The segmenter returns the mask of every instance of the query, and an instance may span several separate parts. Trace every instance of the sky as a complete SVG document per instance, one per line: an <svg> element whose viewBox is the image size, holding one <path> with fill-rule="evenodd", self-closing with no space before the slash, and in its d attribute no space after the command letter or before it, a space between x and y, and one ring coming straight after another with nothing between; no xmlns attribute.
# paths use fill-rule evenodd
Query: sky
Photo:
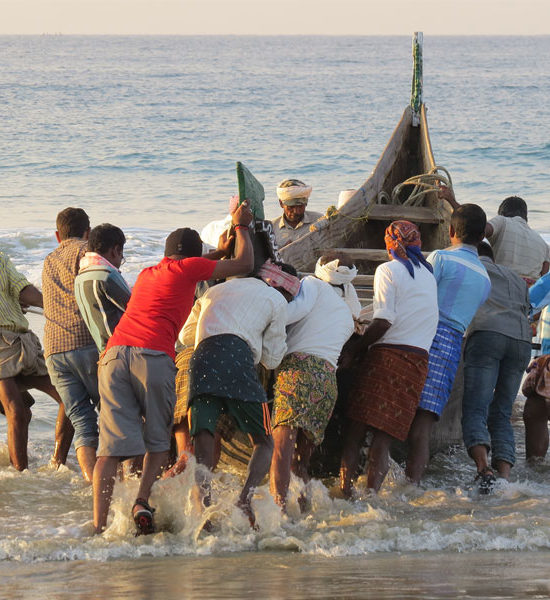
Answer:
<svg viewBox="0 0 550 600"><path fill-rule="evenodd" d="M423 31L425 35L523 35L550 34L550 0L260 0L0 0L0 34L177 34L184 35L207 34L238 34L279 35L283 34L334 35L409 35L415 30Z"/></svg>

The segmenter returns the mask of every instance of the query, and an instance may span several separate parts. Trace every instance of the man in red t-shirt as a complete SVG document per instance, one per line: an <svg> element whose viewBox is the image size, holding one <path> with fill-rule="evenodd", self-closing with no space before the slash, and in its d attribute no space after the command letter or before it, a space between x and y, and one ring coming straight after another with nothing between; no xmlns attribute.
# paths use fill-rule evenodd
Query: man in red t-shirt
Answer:
<svg viewBox="0 0 550 600"><path fill-rule="evenodd" d="M169 455L170 439L175 401L175 380L174 347L177 336L192 308L196 284L200 281L247 274L252 270L254 262L252 243L247 230L253 216L244 202L233 214L236 242L235 258L228 260L212 260L230 248L228 241L220 246L220 251L207 257L202 257L202 243L197 232L188 228L175 230L166 239L165 256L157 265L144 269L138 277L126 310L99 361L99 388L101 403L98 457L93 475L94 521L95 533L101 533L105 528L119 459L145 454L143 472L136 501L132 510L138 533L153 533L152 509L148 503L151 487L166 465Z"/></svg>

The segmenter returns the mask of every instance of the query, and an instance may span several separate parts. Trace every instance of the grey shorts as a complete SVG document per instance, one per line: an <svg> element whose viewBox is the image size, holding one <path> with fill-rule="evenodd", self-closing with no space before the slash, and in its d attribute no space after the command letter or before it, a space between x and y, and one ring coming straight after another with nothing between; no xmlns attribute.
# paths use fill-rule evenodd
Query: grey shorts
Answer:
<svg viewBox="0 0 550 600"><path fill-rule="evenodd" d="M31 330L24 333L17 333L2 329L0 331L0 379L12 378L21 375L44 376L48 374L41 345L39 339Z"/></svg>
<svg viewBox="0 0 550 600"><path fill-rule="evenodd" d="M127 457L141 455L147 452L161 452L169 450L174 409L176 400L175 385L176 368L173 360L164 352L128 346L115 346L108 349L100 359L98 372L100 399L99 440L98 456Z"/></svg>

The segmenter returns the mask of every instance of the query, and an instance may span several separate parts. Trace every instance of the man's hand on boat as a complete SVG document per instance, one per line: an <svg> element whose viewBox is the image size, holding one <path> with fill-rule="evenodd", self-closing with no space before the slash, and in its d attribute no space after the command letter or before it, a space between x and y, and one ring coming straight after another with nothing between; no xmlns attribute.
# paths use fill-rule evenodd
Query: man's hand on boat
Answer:
<svg viewBox="0 0 550 600"><path fill-rule="evenodd" d="M439 184L438 198L441 200L445 200L452 206L453 210L460 206L456 200L456 198L453 189L449 187L442 184Z"/></svg>

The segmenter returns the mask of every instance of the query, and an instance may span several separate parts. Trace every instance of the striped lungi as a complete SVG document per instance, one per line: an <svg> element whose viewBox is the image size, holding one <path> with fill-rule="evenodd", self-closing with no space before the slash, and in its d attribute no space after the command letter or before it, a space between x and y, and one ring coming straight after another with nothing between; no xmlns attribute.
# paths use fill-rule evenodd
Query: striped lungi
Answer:
<svg viewBox="0 0 550 600"><path fill-rule="evenodd" d="M429 352L428 373L418 408L435 413L439 418L449 399L460 361L463 337L462 333L451 327L440 322Z"/></svg>
<svg viewBox="0 0 550 600"><path fill-rule="evenodd" d="M387 344L378 344L370 347L357 370L358 376L350 391L347 410L348 418L361 422L380 430L402 441L406 439L418 406L419 398L425 382L428 366L428 353L423 349L407 346L394 346Z"/></svg>

